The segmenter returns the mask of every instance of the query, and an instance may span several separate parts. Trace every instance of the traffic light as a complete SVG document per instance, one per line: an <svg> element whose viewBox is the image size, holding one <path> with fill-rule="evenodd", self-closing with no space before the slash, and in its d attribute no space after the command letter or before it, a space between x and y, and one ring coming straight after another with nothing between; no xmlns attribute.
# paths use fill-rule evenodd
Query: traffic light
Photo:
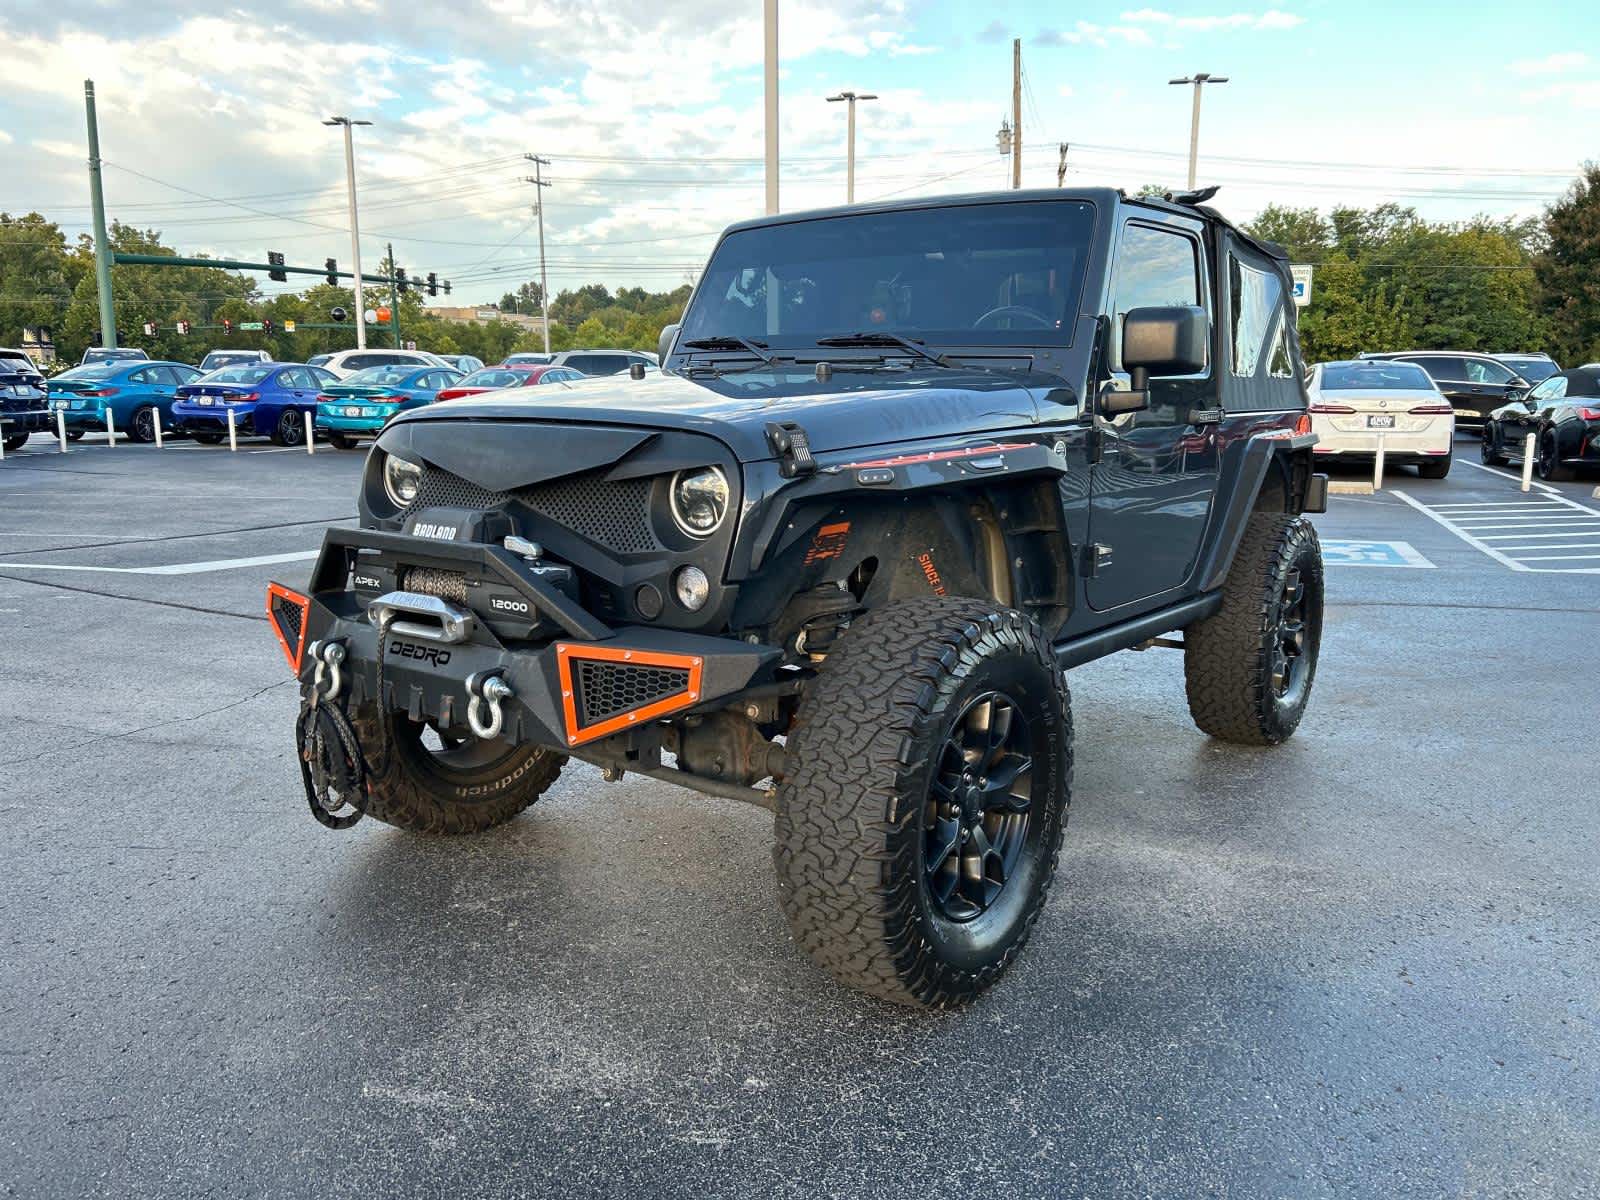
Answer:
<svg viewBox="0 0 1600 1200"><path fill-rule="evenodd" d="M272 268L269 272L269 279L276 281L287 281L287 275L282 269L285 263L285 255L281 252L269 251L267 256L269 264Z"/></svg>
<svg viewBox="0 0 1600 1200"><path fill-rule="evenodd" d="M338 268L336 259L330 257L325 260L325 267L327 272L326 281L330 286L336 286L338 281Z"/></svg>
<svg viewBox="0 0 1600 1200"><path fill-rule="evenodd" d="M394 275L397 281L398 290L402 295L408 290L410 283L403 267L396 266L394 269Z"/></svg>
<svg viewBox="0 0 1600 1200"><path fill-rule="evenodd" d="M234 327L232 319L224 317L221 322L225 335L231 335Z"/></svg>
<svg viewBox="0 0 1600 1200"><path fill-rule="evenodd" d="M447 279L443 284L443 290L446 295L449 295L451 291L451 282Z"/></svg>
<svg viewBox="0 0 1600 1200"><path fill-rule="evenodd" d="M178 334L183 335L189 334L191 329L191 323L186 320L178 320L175 327Z"/></svg>
<svg viewBox="0 0 1600 1200"><path fill-rule="evenodd" d="M270 319L264 319L262 323L262 331L264 335L271 335L274 331L274 322Z"/></svg>
<svg viewBox="0 0 1600 1200"><path fill-rule="evenodd" d="M158 328L157 324L153 322L145 322L142 327L145 336L152 337L156 335Z"/></svg>
<svg viewBox="0 0 1600 1200"><path fill-rule="evenodd" d="M430 272L427 277L427 292L430 297L438 295L438 282L436 272Z"/></svg>

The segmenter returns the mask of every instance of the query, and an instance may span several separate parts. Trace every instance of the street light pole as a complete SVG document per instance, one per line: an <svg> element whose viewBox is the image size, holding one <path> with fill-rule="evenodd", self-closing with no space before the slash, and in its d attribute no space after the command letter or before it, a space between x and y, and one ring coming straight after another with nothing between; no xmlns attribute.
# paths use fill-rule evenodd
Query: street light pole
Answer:
<svg viewBox="0 0 1600 1200"><path fill-rule="evenodd" d="M354 280L354 315L358 349L366 349L366 339L360 246L353 144L353 126L371 126L370 121L352 119L346 116L335 116L322 122L327 126L343 126L347 172L348 201L350 218Z"/></svg>
<svg viewBox="0 0 1600 1200"><path fill-rule="evenodd" d="M1193 95L1187 188L1192 191L1197 186L1198 137L1199 133L1202 89L1205 84L1222 84L1228 82L1228 78L1223 76L1215 76L1201 72L1191 77L1169 80L1170 85L1193 85Z"/></svg>
<svg viewBox="0 0 1600 1200"><path fill-rule="evenodd" d="M550 353L550 342L545 247L543 216L543 189L551 185L542 179L542 165L550 165L550 161L532 153L523 156L535 163L535 177L525 177L525 181L536 185L536 202L535 209L538 225L540 268L540 309L543 332L543 348L545 353Z"/></svg>
<svg viewBox="0 0 1600 1200"><path fill-rule="evenodd" d="M100 345L115 349L118 345L115 313L110 270L113 252L108 236L102 185L102 175L94 84L92 80L84 80L89 157L88 161L94 233L94 251L101 339Z"/></svg>
<svg viewBox="0 0 1600 1200"><path fill-rule="evenodd" d="M844 91L836 95L825 98L830 102L846 101L848 106L847 129L847 204L853 204L855 199L856 101L866 101L878 99L877 94L859 93L851 91Z"/></svg>
<svg viewBox="0 0 1600 1200"><path fill-rule="evenodd" d="M765 194L766 210L769 215L779 212L779 104L778 81L779 63L778 40L778 0L764 0L764 38L765 64L764 103L765 125Z"/></svg>

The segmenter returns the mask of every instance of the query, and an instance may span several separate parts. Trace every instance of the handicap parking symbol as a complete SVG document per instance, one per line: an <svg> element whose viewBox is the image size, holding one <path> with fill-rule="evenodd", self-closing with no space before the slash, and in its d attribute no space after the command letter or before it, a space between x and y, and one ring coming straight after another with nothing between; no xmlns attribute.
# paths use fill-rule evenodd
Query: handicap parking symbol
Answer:
<svg viewBox="0 0 1600 1200"><path fill-rule="evenodd" d="M1321 542L1325 565L1332 566L1434 568L1434 564L1404 541L1357 540L1348 539L1326 539Z"/></svg>

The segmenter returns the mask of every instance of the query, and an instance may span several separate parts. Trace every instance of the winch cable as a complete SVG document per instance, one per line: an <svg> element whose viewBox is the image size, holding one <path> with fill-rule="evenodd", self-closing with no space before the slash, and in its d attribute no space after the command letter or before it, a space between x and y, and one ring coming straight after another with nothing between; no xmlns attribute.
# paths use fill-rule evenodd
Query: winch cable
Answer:
<svg viewBox="0 0 1600 1200"><path fill-rule="evenodd" d="M365 815L368 803L367 778L387 769L390 751L388 714L385 708L384 647L394 614L388 614L378 623L376 678L379 757L373 764L366 761L353 728L337 697L324 701L320 688L314 682L309 700L303 706L296 728L302 777L312 817L331 830L349 829Z"/></svg>

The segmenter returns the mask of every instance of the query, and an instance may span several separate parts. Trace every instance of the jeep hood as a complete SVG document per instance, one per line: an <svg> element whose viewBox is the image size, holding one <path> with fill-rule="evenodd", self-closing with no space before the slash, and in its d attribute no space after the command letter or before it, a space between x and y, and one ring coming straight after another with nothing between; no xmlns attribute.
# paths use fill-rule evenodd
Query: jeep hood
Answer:
<svg viewBox="0 0 1600 1200"><path fill-rule="evenodd" d="M819 453L1011 429L1037 420L1036 395L1061 386L1059 377L932 366L925 370L840 370L826 383L818 383L812 370L740 371L718 376L689 377L655 372L641 380L619 377L496 392L429 405L404 414L395 425L438 422L504 422L597 426L623 431L679 430L717 437L744 463L774 457L765 432L770 423L797 422L805 431L814 452ZM437 447L442 439L430 428L424 440ZM617 445L641 440L621 437Z"/></svg>

